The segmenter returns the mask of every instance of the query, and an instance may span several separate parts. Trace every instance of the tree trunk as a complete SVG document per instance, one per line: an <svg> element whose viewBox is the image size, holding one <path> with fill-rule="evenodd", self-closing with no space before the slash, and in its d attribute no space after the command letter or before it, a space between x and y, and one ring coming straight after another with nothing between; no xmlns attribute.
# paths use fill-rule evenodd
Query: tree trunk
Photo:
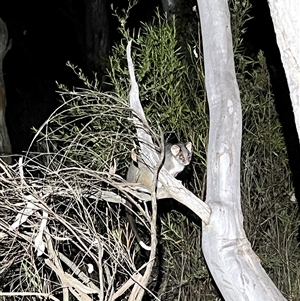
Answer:
<svg viewBox="0 0 300 301"><path fill-rule="evenodd" d="M85 18L86 26L86 51L87 67L89 72L90 72L89 76L92 77L92 72L98 72L98 79L102 82L101 78L106 68L105 63L105 59L107 59L108 54L110 47L110 32L108 19L107 4L107 0L85 0L85 4L86 14Z"/></svg>
<svg viewBox="0 0 300 301"><path fill-rule="evenodd" d="M300 18L299 20L300 9L299 0L273 1L268 1L276 35L277 39L277 43L281 54L281 58L285 71L290 92L290 96L294 111L295 121L299 139L300 139L300 38L299 34L300 28Z"/></svg>
<svg viewBox="0 0 300 301"><path fill-rule="evenodd" d="M3 60L7 51L9 50L8 39L8 34L6 25L0 17L0 155L5 157L1 157L6 163L11 164L11 157L6 157L11 154L11 146L5 120L6 98L5 87L2 69L3 69Z"/></svg>
<svg viewBox="0 0 300 301"><path fill-rule="evenodd" d="M210 116L210 125L208 155L207 186L207 192L206 203L211 207L212 211L209 224L203 226L202 248L209 269L225 300L247 301L268 300L286 300L284 298L263 269L258 258L253 251L243 229L243 217L241 209L240 192L240 159L242 128L242 119L240 99L235 73L229 10L227 0L198 0L203 43L206 87L208 97Z"/></svg>

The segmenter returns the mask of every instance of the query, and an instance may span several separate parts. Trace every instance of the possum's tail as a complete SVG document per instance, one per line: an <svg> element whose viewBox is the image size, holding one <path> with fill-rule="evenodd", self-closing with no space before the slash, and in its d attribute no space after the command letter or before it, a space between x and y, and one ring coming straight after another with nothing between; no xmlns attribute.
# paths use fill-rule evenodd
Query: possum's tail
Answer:
<svg viewBox="0 0 300 301"><path fill-rule="evenodd" d="M142 240L138 232L137 225L134 217L132 211L132 207L130 203L128 202L126 202L126 215L133 232L134 233L137 240L140 246L144 249L148 251L152 250L151 249L151 247L146 245Z"/></svg>

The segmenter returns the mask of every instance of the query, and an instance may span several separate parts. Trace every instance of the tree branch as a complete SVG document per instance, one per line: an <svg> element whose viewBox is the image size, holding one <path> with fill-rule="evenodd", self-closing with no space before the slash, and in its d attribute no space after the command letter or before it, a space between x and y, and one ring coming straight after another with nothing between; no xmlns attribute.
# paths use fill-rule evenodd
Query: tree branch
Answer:
<svg viewBox="0 0 300 301"><path fill-rule="evenodd" d="M185 205L199 216L206 224L209 222L210 210L209 206L207 205L195 196L182 185L180 181L171 176L163 166L161 167L164 157L164 153L162 149L160 160L158 160L158 156L155 150L150 132L150 128L147 121L139 99L139 89L135 78L133 65L131 55L131 41L129 41L126 51L131 85L130 96L130 106L134 114L133 120L137 131L137 137L140 145L142 158L147 166L156 166L154 172L154 180L151 193L152 205L151 236L151 249L149 261L146 271L141 281L146 287L154 261L157 241L155 232L156 226L156 191L157 176L170 196ZM141 300L144 290L139 292L136 286L132 292L131 296L136 300ZM162 148L164 143L162 142Z"/></svg>

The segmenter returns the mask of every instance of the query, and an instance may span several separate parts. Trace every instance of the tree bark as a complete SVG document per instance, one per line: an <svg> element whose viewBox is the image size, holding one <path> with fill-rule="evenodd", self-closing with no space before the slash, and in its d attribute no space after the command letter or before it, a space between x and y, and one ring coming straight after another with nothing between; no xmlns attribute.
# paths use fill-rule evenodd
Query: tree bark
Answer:
<svg viewBox="0 0 300 301"><path fill-rule="evenodd" d="M300 38L299 34L300 28L300 18L299 20L300 9L299 0L273 1L268 1L276 35L278 45L281 55L281 59L284 67L287 80L289 87L292 104L294 111L295 121L299 139L300 139Z"/></svg>
<svg viewBox="0 0 300 301"><path fill-rule="evenodd" d="M6 163L11 164L11 157L8 156L11 155L11 146L5 120L6 98L5 87L3 75L3 60L7 52L10 48L8 42L8 34L6 25L0 17L0 156Z"/></svg>
<svg viewBox="0 0 300 301"><path fill-rule="evenodd" d="M101 77L106 68L105 63L105 59L107 59L108 54L110 47L110 31L109 27L107 7L108 7L107 0L85 0L85 6L86 12L85 16L86 32L86 55L88 71L91 78L92 76L92 72L98 72L98 77L101 83Z"/></svg>
<svg viewBox="0 0 300 301"><path fill-rule="evenodd" d="M225 300L247 301L268 300L286 300L268 276L262 267L259 259L253 251L243 229L243 217L241 209L240 190L240 160L242 129L242 119L240 99L235 73L229 10L227 0L198 0L202 34L204 57L206 90L208 97L210 116L207 181L207 192L206 203L211 207L212 211L209 225L203 224L202 249L209 269Z"/></svg>

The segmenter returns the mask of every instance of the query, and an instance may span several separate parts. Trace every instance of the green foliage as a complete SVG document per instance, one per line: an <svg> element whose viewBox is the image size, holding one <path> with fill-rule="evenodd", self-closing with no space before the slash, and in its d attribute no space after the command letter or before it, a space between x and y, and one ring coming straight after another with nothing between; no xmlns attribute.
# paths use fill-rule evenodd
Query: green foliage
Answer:
<svg viewBox="0 0 300 301"><path fill-rule="evenodd" d="M293 197L293 187L286 147L281 127L276 110L272 93L269 75L264 55L261 51L256 58L249 58L243 54L242 35L245 31L246 21L250 19L249 12L245 11L244 20L238 16L243 7L237 2L232 4L231 13L235 59L237 77L241 95L243 119L242 161L241 182L242 202L244 217L244 226L249 240L254 250L260 258L264 267L279 289L286 295L289 300L299 300L300 294L299 272L297 268L300 263L300 247L297 237L298 230L300 226L300 220L298 212L298 203L290 201ZM245 28L239 31L240 26Z"/></svg>
<svg viewBox="0 0 300 301"><path fill-rule="evenodd" d="M300 224L297 204L291 201L293 190L286 149L280 125L274 104L268 72L263 53L254 58L246 57L243 52L243 36L249 15L250 4L247 0L243 2L232 0L230 5L237 78L241 95L243 118L242 169L241 178L243 209L246 231L249 239L267 271L279 288L292 300L299 300L299 272L300 254L296 234ZM191 10L181 18L169 20L158 13L151 24L143 24L134 38L132 53L141 101L147 117L153 128L161 127L167 139L175 137L179 140L193 142L194 154L192 164L183 180L190 189L203 199L205 194L205 177L206 161L205 154L208 132L208 112L204 87L204 76L201 53L200 26L196 14ZM78 75L86 83L88 90L61 91L63 106L50 117L40 134L39 147L47 160L47 164L54 169L60 166L78 166L102 171L110 170L115 159L118 163L118 173L124 175L134 135L127 101L129 90L129 80L125 50L130 33L126 28L126 21L130 12L128 9L120 20L124 39L114 47L110 59L109 80L114 94L99 94L97 84L88 83L79 70ZM186 216L174 210L165 215L161 220L162 226L161 236L163 241L162 285L159 291L161 298L167 291L169 297L172 290L174 299L182 300L186 298L193 301L201 296L201 300L217 300L216 294L211 293L212 282L206 269L200 250L201 229ZM198 54L198 59L193 54L194 48Z"/></svg>
<svg viewBox="0 0 300 301"><path fill-rule="evenodd" d="M245 217L245 228L251 243L262 260L264 266L280 289L294 300L298 300L297 289L299 292L299 274L296 268L299 263L299 247L296 236L299 220L297 213L297 204L289 201L293 191L291 177L284 140L275 107L265 60L261 52L256 59L244 56L243 35L246 31L247 21L251 19L249 1L230 1L231 20L237 77L241 95L243 118L242 175L242 188L243 210ZM198 53L200 53L199 25L193 16L187 14L184 18L168 21L158 14L152 24L144 24L135 39L133 54L136 75L140 90L140 97L148 119L154 124L158 122L165 133L174 133L177 138L192 141L195 148L195 155L193 161L193 180L187 184L203 198L205 191L205 148L207 140L208 126L202 62L191 53L195 46ZM195 238L200 236L199 228L190 222L178 212L172 211L162 219L162 237L164 241L163 253L166 259L163 265L165 279L169 279L180 288L182 293L192 299L202 291L203 300L212 300L209 293L205 294L204 281L209 277L202 259L199 255L200 242L194 243ZM128 76L125 58L125 49L126 39L114 47L111 63L110 80L116 92L125 96L129 92ZM202 279L201 285L194 291L196 280ZM182 32L187 33L182 37ZM179 296L174 293L174 298Z"/></svg>
<svg viewBox="0 0 300 301"><path fill-rule="evenodd" d="M243 115L242 168L241 176L243 208L245 229L254 250L261 259L263 265L277 286L291 300L299 300L299 273L296 267L300 265L299 243L297 237L297 233L300 226L297 203L291 201L293 194L292 178L288 160L286 148L272 93L269 75L263 53L259 53L257 59L252 59L244 55L237 46L236 61L237 75L241 96Z"/></svg>
<svg viewBox="0 0 300 301"><path fill-rule="evenodd" d="M196 120L200 117L204 122L198 123L198 132L202 137L206 137L207 123L207 116L204 89L203 90L204 82L203 73L199 72L201 61L191 57L192 53L183 53L178 42L176 19L169 23L166 18L161 16L157 13L155 20L150 24L143 24L133 45L133 58L135 67L135 71L140 91L140 98L148 119L152 122L158 121L163 131L167 133L175 133L178 139L184 140L194 138L194 136L187 130L192 122ZM124 39L120 44L114 47L113 54L110 59L111 67L109 71L111 82L116 93L123 96L127 96L129 91L129 87L127 65L125 58L125 49L127 41ZM190 44L190 49L194 46Z"/></svg>
<svg viewBox="0 0 300 301"><path fill-rule="evenodd" d="M256 61L243 57L238 75L243 111L243 118L244 130L242 146L242 171L241 175L243 208L245 220L245 228L254 250L261 259L263 265L280 290L288 295L293 300L299 300L299 273L296 267L300 264L299 244L297 238L297 233L300 226L297 203L291 201L293 194L293 188L286 148L281 128L275 108L267 67L263 54L259 53Z"/></svg>
<svg viewBox="0 0 300 301"><path fill-rule="evenodd" d="M229 7L231 15L231 27L232 35L233 49L235 54L240 53L238 52L243 52L245 45L244 47L243 40L243 35L246 33L247 29L247 22L252 19L250 12L251 6L249 1L248 0L244 1L240 2L242 1L231 0L230 2L229 0ZM242 57L239 58L242 59Z"/></svg>
<svg viewBox="0 0 300 301"><path fill-rule="evenodd" d="M140 97L144 111L153 129L158 123L165 134L166 139L175 137L179 140L192 142L194 149L192 165L184 175L183 180L193 191L203 197L205 190L204 178L206 167L205 151L208 131L208 116L206 98L204 90L204 75L198 37L193 35L198 32L198 21L194 12L190 8L190 15L185 18L168 20L165 16L161 16L158 12L151 24L142 24L140 31L134 40L132 53L137 81L140 92ZM200 250L200 242L201 232L200 227L190 222L186 216L172 210L161 219L162 227L162 263L163 279L158 294L163 299L167 297L180 298L181 294L192 299L207 287L209 282L199 282L200 277L203 281L209 277ZM125 37L113 50L113 54L110 59L111 67L109 73L111 84L115 92L125 97L129 92L128 72L125 51L127 41ZM180 36L181 32L187 32L183 40ZM198 59L194 56L193 49L198 52Z"/></svg>
<svg viewBox="0 0 300 301"><path fill-rule="evenodd" d="M42 128L38 131L36 144L38 148L38 155L42 160L50 169L55 170L59 168L72 166L88 168L95 170L99 170L103 172L108 171L118 162L118 172L124 174L125 170L122 171L131 147L133 138L132 125L129 119L130 111L127 101L122 99L113 93L102 93L98 91L98 82L90 83L82 73L80 69L70 65L70 66L87 87L87 89L77 89L69 92L64 86L60 86L61 90L60 94L62 101L61 107L51 115Z"/></svg>
<svg viewBox="0 0 300 301"><path fill-rule="evenodd" d="M142 24L141 28L134 40L132 54L135 68L135 72L140 92L140 97L146 116L153 128L157 128L158 123L165 134L166 140L172 139L192 142L194 150L193 157L193 168L202 180L206 167L205 152L208 130L208 116L206 98L204 90L204 79L200 51L190 28L194 25L194 32L198 31L198 22L191 16L180 23L174 18L169 22L166 17L157 13L151 24ZM113 54L110 58L111 67L108 71L113 90L124 98L129 94L128 72L125 51L127 41L125 38L113 48ZM178 32L182 32L187 26L189 29L184 44L179 42ZM196 185L195 190L204 192L202 185L196 181L191 185ZM195 58L192 51L194 47L199 54L199 59ZM191 9L189 14L195 14Z"/></svg>
<svg viewBox="0 0 300 301"><path fill-rule="evenodd" d="M207 296L212 295L212 290L215 294L216 292L211 286L211 280L206 266L203 260L201 249L201 238L199 226L190 221L191 217L173 210L161 219L162 226L161 237L163 241L162 256L165 261L163 268L163 272L164 276L159 293L159 297L163 300L168 297L171 300L177 299L184 300L183 296L191 300L197 296L201 296L203 300L212 300ZM178 292L173 286L179 287Z"/></svg>

